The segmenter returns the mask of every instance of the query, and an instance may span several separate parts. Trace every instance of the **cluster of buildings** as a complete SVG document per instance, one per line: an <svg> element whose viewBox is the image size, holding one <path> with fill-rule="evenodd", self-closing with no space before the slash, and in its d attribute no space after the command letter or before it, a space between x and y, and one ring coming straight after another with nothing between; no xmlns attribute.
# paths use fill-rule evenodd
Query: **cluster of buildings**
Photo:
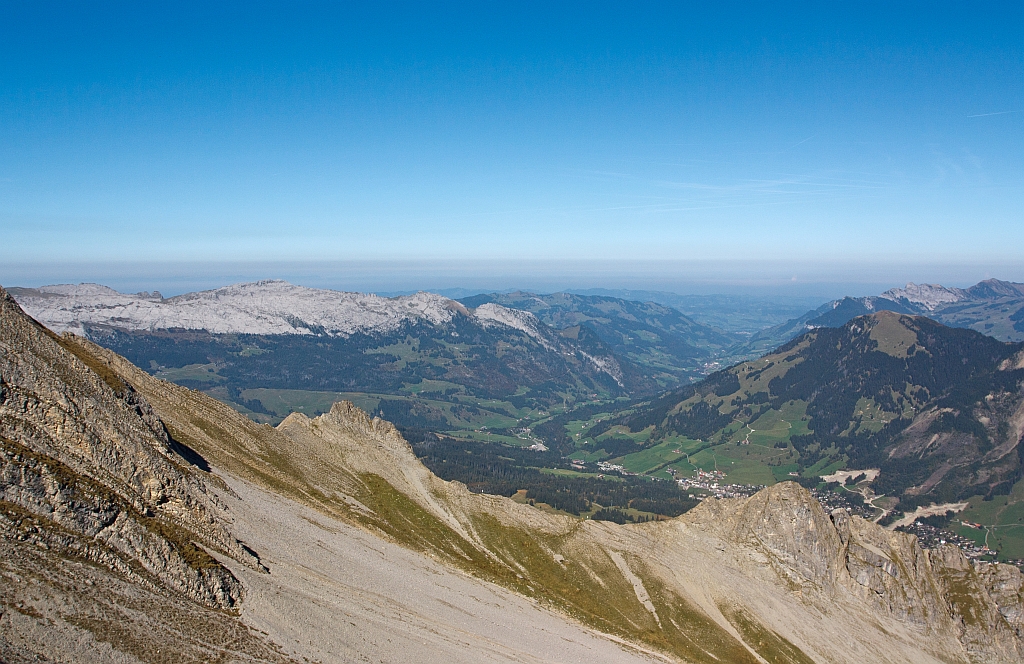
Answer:
<svg viewBox="0 0 1024 664"><path fill-rule="evenodd" d="M917 536L919 545L925 549L933 549L944 544L953 544L962 549L967 557L975 559L995 553L986 546L978 544L974 541L948 530L938 528L922 522L918 521L906 526L900 526L897 530ZM980 527L980 524L965 524L974 527Z"/></svg>
<svg viewBox="0 0 1024 664"><path fill-rule="evenodd" d="M877 513L874 508L867 506L862 502L855 502L851 500L847 492L838 492L825 489L816 489L811 489L812 494L822 506L826 513L830 513L834 509L841 508L845 509L850 513L868 520L873 520Z"/></svg>
<svg viewBox="0 0 1024 664"><path fill-rule="evenodd" d="M547 451L549 448L539 439L533 436L530 427L523 427L521 428L516 428L511 430L511 433L521 440L527 440L533 443L526 448L535 451Z"/></svg>
<svg viewBox="0 0 1024 664"><path fill-rule="evenodd" d="M637 475L637 473L627 471L622 465L609 463L609 462L600 461L596 464L599 469L605 472L616 472L622 475L633 476Z"/></svg>
<svg viewBox="0 0 1024 664"><path fill-rule="evenodd" d="M726 474L718 470L706 471L698 469L693 477L685 478L677 478L676 482L683 490L703 492L696 495L699 500L708 497L722 498L748 497L760 490L762 486L739 484L727 484L723 483Z"/></svg>

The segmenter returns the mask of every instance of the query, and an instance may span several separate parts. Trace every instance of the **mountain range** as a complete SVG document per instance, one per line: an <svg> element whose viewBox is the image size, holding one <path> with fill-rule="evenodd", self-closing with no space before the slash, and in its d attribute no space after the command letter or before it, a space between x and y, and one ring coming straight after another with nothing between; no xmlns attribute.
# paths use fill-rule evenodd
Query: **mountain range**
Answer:
<svg viewBox="0 0 1024 664"><path fill-rule="evenodd" d="M657 391L659 384L626 358L617 356L587 326L558 331L538 320L533 314L487 302L469 309L459 302L428 293L392 298L299 287L280 281L262 281L164 299L158 293L122 294L99 285L57 286L11 291L29 312L57 332L73 331L126 355L134 362L195 388L226 388L228 397L248 388L398 394L411 390L442 395L460 391L476 399L516 398L518 403L538 409L593 396L609 397ZM452 415L434 411L423 416L439 420Z"/></svg>
<svg viewBox="0 0 1024 664"><path fill-rule="evenodd" d="M746 352L754 355L770 351L805 331L819 327L839 327L853 318L883 310L906 314L923 315L949 326L968 328L1005 341L1024 341L1024 284L988 279L966 289L955 288L932 284L909 284L905 287L891 289L878 296L858 297L846 297L829 302L801 316L754 334L744 348Z"/></svg>
<svg viewBox="0 0 1024 664"><path fill-rule="evenodd" d="M69 332L58 336L32 320L0 289L0 651L3 661L167 662L172 661L442 661L465 662L558 661L617 662L1018 662L1024 655L1024 578L1014 566L970 561L952 544L924 551L913 536L885 529L841 510L826 512L806 490L789 481L746 498L707 501L678 518L632 525L577 519L500 497L474 494L458 483L440 480L420 463L394 426L342 401L316 419L295 413L273 428L253 421L206 394L160 380L111 351ZM910 349L907 334L884 341L894 358Z"/></svg>
<svg viewBox="0 0 1024 664"><path fill-rule="evenodd" d="M646 396L689 382L711 371L741 337L704 326L668 307L600 296L512 294L477 296L458 301L425 292L391 298L295 286L281 281L262 281L166 298L157 293L124 294L93 283L10 289L26 311L57 332L71 331L121 353L155 375L211 393L260 421L276 423L294 409L323 413L336 398L349 398L405 427L464 433L484 428L509 430L551 411L587 401Z"/></svg>

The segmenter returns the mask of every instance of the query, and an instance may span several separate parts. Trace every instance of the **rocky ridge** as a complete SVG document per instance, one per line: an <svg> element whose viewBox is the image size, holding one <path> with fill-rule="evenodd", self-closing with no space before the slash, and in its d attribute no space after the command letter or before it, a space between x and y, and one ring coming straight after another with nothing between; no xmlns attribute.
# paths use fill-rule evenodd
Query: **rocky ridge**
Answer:
<svg viewBox="0 0 1024 664"><path fill-rule="evenodd" d="M356 333L381 334L391 332L408 323L440 326L450 322L458 315L476 319L483 325L502 325L522 331L542 343L547 343L539 321L531 314L491 303L471 311L456 301L428 292L390 298L369 294L345 292L296 286L280 280L265 280L165 298L158 293L124 294L99 284L59 285L11 289L26 312L58 333L69 331L82 336L87 326L102 326L133 331L182 330L201 330L214 334L349 336Z"/></svg>
<svg viewBox="0 0 1024 664"><path fill-rule="evenodd" d="M882 293L881 297L896 302L905 302L922 307L927 310L931 311L946 305L973 300L996 300L1002 298L1024 298L1024 284L1003 281L995 279L987 279L971 287L964 289L933 284L919 284L909 283L905 288L895 288Z"/></svg>
<svg viewBox="0 0 1024 664"><path fill-rule="evenodd" d="M359 332L388 332L407 322L422 322L437 325L449 322L463 306L438 295L425 293L393 298L302 287L282 281L266 280L166 298L148 293L124 294L96 284L46 286L36 289L14 289L14 294L27 313L57 332L71 331L82 335L85 325L103 325L121 329L151 331L165 329L203 330L218 334L285 334L346 336Z"/></svg>

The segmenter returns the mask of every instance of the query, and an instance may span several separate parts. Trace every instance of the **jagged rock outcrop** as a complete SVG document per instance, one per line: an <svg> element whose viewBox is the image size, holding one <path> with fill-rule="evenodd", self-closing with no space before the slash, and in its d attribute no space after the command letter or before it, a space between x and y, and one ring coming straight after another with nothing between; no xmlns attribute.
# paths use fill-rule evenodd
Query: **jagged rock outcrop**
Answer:
<svg viewBox="0 0 1024 664"><path fill-rule="evenodd" d="M965 653L972 661L1020 661L1024 654L1021 626L1024 576L1015 566L972 562L956 547L949 544L932 551L923 550L913 535L890 531L838 508L828 516L810 493L796 484L787 482L765 489L750 498L707 502L681 518L763 553L778 574L805 594L838 602L852 594L873 607L878 614L903 625L913 625L935 635L955 634Z"/></svg>
<svg viewBox="0 0 1024 664"><path fill-rule="evenodd" d="M259 561L229 534L223 525L218 502L203 482L174 450L174 444L146 400L116 374L98 362L72 337L58 337L23 314L12 298L0 288L0 503L4 507L0 526L6 536L72 552L154 587L164 585L208 607L235 608L242 596L242 588L233 575L205 550L219 552L256 567Z"/></svg>

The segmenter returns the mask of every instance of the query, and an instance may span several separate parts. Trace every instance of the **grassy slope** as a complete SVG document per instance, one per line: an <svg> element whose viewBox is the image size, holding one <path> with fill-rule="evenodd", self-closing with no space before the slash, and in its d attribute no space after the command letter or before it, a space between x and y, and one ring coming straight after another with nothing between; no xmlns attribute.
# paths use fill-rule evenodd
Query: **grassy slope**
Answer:
<svg viewBox="0 0 1024 664"><path fill-rule="evenodd" d="M870 459L858 463L887 464L885 454L871 453L871 436L879 436L880 444L892 445L886 426L903 421L901 430L929 408L953 406L972 416L968 406L979 397L958 397L977 389L952 366L962 362L974 381L993 380L989 390L1003 391L1001 371L994 371L993 357L1013 353L1013 347L933 324L924 319L885 314L851 321L845 330L827 330L809 333L789 347L753 361L744 362L711 379L707 388L699 384L690 396L684 393L659 421L653 440L671 440L686 428L686 415L702 409L720 419L704 436L708 443L682 463L671 466L679 471L717 468L727 473L728 483L772 484L795 473L812 478L846 467L857 453ZM922 483L937 467L917 463L917 454L883 471L894 485L883 492L897 495L910 485ZM987 428L988 443L977 435L969 452L977 458L1006 435L995 424L1007 413L978 411L976 431ZM979 497L973 501L994 525L999 525L999 537L989 537L989 543L1016 551L1016 525L997 523L994 508ZM971 477L959 471L950 475L942 494L955 493ZM793 398L780 404L779 395L768 386L785 375ZM643 469L650 454L646 449L622 459L627 468ZM812 362L813 371L801 371L805 384L790 385L789 376L805 362ZM1001 460L995 478L1012 477L1012 462ZM951 429L931 426L948 437L966 430L961 422ZM641 418L636 426L650 436L651 417ZM831 433L823 424L836 414L843 416ZM903 375L928 384L928 388L896 380ZM822 397L840 393L844 395L822 407ZM616 435L633 437L629 426L619 426ZM823 335L837 345L831 350L817 338ZM954 466L965 465L952 454L949 463ZM855 395L869 386L878 393ZM935 381L946 374L957 375L957 379ZM577 432L581 438L590 434L585 427ZM808 428L819 417L817 432ZM996 504L1005 505L1008 499L996 497ZM843 409L851 407L848 419ZM891 380L891 391L883 385ZM619 419L628 424L628 415Z"/></svg>
<svg viewBox="0 0 1024 664"><path fill-rule="evenodd" d="M154 379L122 362L118 366L161 414L175 438L196 450L213 465L309 505L329 515L380 532L409 547L434 555L475 575L536 598L600 630L681 655L689 662L717 661L690 641L681 628L659 629L602 549L595 549L582 559L575 547L579 521L555 515L538 530L511 525L484 510L468 514L468 522L454 527L375 472L354 472L336 446L311 450L308 437L287 437L279 430L255 423L206 395ZM699 610L688 606L686 600L666 590L661 597L687 620L682 624L698 628L715 643L715 655L726 655L727 661L752 662L756 661L736 638ZM574 563L558 564L553 556L558 551ZM540 512L526 506L517 506L535 516ZM352 498L348 501L338 498L340 492ZM603 581L592 583L594 573Z"/></svg>

